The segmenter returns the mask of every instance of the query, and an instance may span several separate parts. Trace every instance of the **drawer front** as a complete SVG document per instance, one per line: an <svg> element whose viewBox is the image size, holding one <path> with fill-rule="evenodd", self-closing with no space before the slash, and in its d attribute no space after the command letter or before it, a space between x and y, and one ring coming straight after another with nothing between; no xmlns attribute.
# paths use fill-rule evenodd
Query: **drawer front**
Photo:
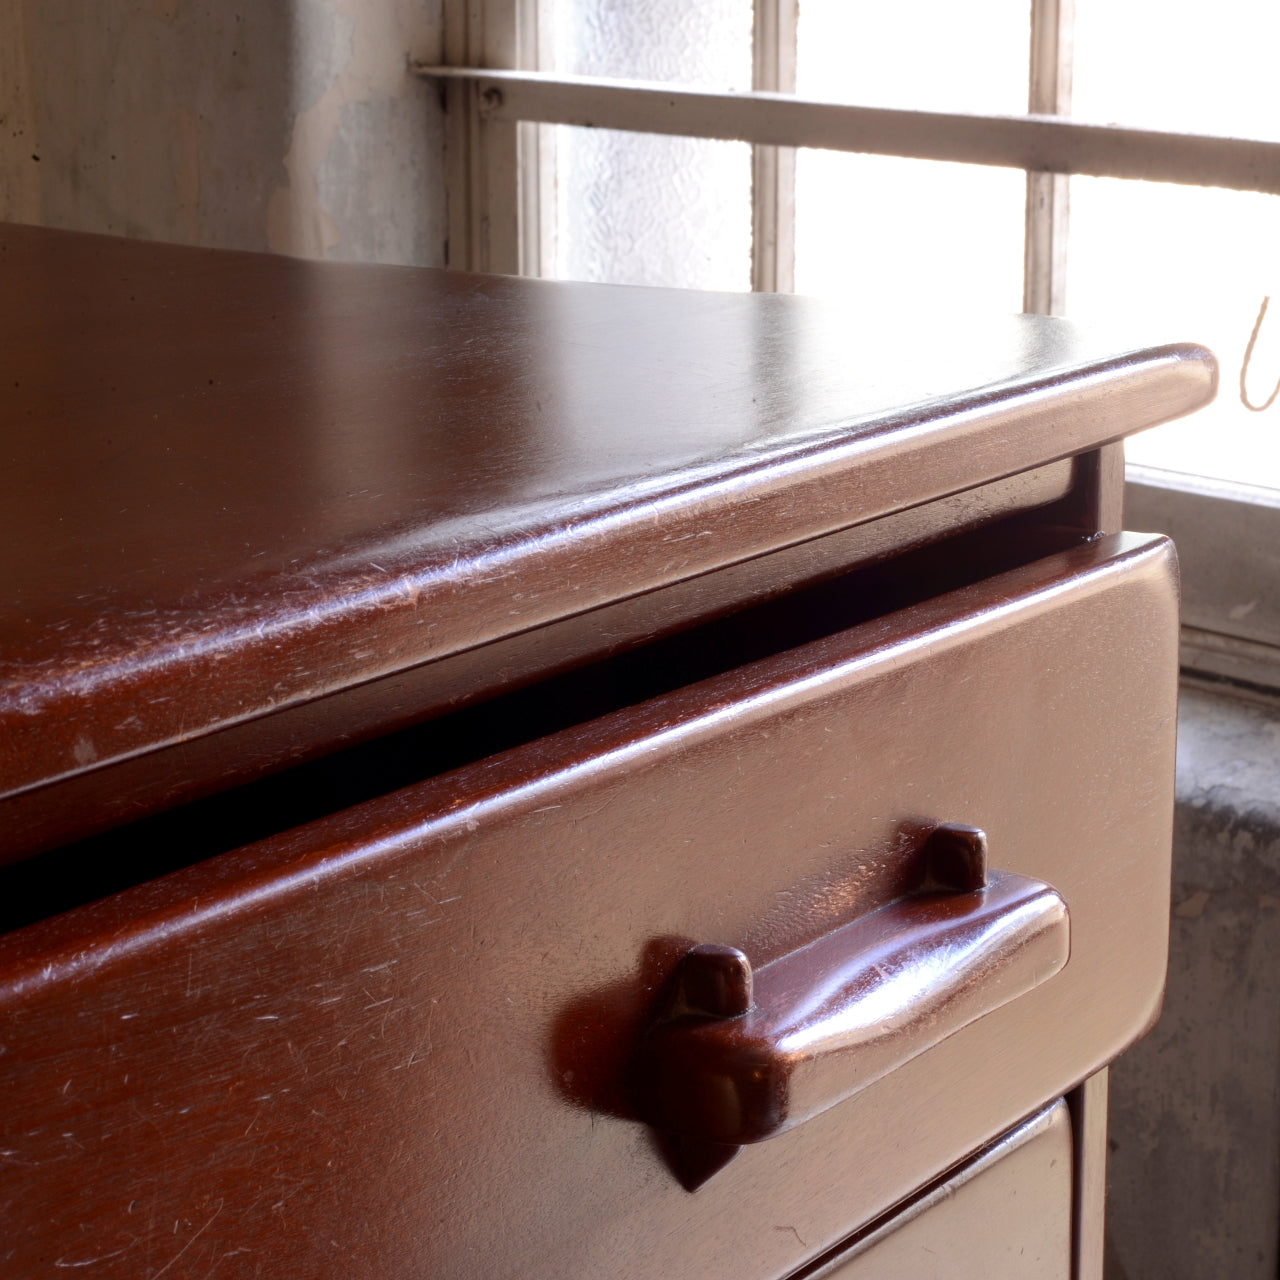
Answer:
<svg viewBox="0 0 1280 1280"><path fill-rule="evenodd" d="M982 1152L977 1158L825 1264L805 1274L805 1280L1071 1280L1072 1171L1072 1134L1067 1105L1061 1100Z"/></svg>
<svg viewBox="0 0 1280 1280"><path fill-rule="evenodd" d="M436 779L0 939L4 1274L29 1276L92 1264L94 1275L558 1276L781 1276L825 1250L1092 1072L1150 1024L1163 986L1176 682L1177 603L1173 551L1166 541L1126 535L1097 542ZM941 820L984 828L992 866L1053 885L1070 909L1071 957L1062 971L796 1128L749 1147L691 1195L671 1175L664 1146L635 1116L633 1067L640 1037L680 956L695 942L731 944L762 965L899 895L922 830Z"/></svg>

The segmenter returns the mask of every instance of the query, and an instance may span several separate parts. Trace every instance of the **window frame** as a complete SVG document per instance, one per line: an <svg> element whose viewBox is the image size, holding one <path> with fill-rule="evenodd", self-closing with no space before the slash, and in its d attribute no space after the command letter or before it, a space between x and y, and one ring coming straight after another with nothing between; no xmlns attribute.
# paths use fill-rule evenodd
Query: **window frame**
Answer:
<svg viewBox="0 0 1280 1280"><path fill-rule="evenodd" d="M439 83L446 107L446 178L449 207L448 265L473 270L548 276L554 259L554 124L593 126L749 142L753 148L753 289L789 292L794 282L794 151L799 146L1019 168L1027 172L1024 311L1060 315L1065 309L1068 179L1071 173L1280 193L1280 143L1083 123L1070 118L1073 0L1031 0L1028 115L1018 117L893 110L808 101L795 96L795 41L799 0L753 0L754 85L750 92L719 93L686 86L555 74L552 65L551 0L445 0L444 64L414 64L413 69ZM1280 546L1280 493L1130 465L1126 485L1127 522L1174 535L1183 548L1184 618L1182 663L1186 674L1280 691L1280 609L1248 604L1268 600L1279 566L1265 547Z"/></svg>

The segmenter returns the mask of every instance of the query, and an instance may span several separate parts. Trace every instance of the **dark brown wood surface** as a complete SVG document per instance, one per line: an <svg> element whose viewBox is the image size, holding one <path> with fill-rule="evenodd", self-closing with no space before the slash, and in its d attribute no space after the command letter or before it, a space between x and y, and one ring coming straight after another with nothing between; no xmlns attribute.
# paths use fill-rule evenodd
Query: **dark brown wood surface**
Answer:
<svg viewBox="0 0 1280 1280"><path fill-rule="evenodd" d="M981 527L1020 518L1082 534L1094 530L1081 501L1092 489L1088 454L997 480L967 491L619 601L432 662L428 662L151 751L109 762L0 799L0 864L243 783L306 759L404 727L670 633L848 570Z"/></svg>
<svg viewBox="0 0 1280 1280"><path fill-rule="evenodd" d="M1166 541L1127 535L1099 540L466 768L0 938L2 1274L185 1278L190 1275L495 1276L778 1277L816 1256L1110 1060L1155 1017L1164 978L1177 660L1177 600L1172 550ZM692 1195L680 1186L632 1104L629 1067L667 976L691 942L720 941L763 965L890 899L911 883L919 835L941 820L983 828L993 864L1053 885L1071 907L1072 953L1065 970L802 1125L743 1152Z"/></svg>
<svg viewBox="0 0 1280 1280"><path fill-rule="evenodd" d="M1200 405L1213 391L1213 358L1193 345L1117 354L1061 321L1029 316L954 322L867 316L812 300L575 285L221 253L8 226L0 232L0 539L0 795L11 796L389 676L628 597L1091 448Z"/></svg>

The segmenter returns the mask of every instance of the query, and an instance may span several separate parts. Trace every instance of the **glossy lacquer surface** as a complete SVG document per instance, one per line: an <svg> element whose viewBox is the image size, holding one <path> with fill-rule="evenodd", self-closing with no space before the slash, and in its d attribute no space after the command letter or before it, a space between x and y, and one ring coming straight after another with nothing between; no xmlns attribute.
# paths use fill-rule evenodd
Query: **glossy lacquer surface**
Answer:
<svg viewBox="0 0 1280 1280"><path fill-rule="evenodd" d="M638 1064L645 1120L666 1133L716 1144L739 1145L771 1138L827 1110L970 1023L1051 978L1066 964L1069 952L1069 914L1055 890L1021 876L994 872L989 882L963 893L910 893L751 973L742 953L696 948L685 956L677 973L674 1005L649 1034ZM723 961L736 961L750 982L730 984L705 980L724 976Z"/></svg>
<svg viewBox="0 0 1280 1280"><path fill-rule="evenodd" d="M287 708L623 598L1084 450L1195 407L1212 393L1213 359L1192 345L1116 354L1058 320L1021 316L954 323L860 315L811 300L588 286L210 252L11 227L0 230L0 427L4 461L0 477L0 797Z"/></svg>
<svg viewBox="0 0 1280 1280"><path fill-rule="evenodd" d="M1175 573L1167 541L1123 535L1079 547L465 768L0 939L0 1047L7 1088L0 1104L0 1205L6 1206L0 1273L117 1276L466 1276L780 1277L822 1254L1111 1059L1154 1018L1164 980L1177 656ZM983 828L1001 869L1051 885L1071 908L1071 957L1063 970L802 1124L743 1151L691 1194L673 1177L663 1139L638 1113L633 1063L681 958L696 942L735 947L761 969L917 885L922 840L939 821Z"/></svg>

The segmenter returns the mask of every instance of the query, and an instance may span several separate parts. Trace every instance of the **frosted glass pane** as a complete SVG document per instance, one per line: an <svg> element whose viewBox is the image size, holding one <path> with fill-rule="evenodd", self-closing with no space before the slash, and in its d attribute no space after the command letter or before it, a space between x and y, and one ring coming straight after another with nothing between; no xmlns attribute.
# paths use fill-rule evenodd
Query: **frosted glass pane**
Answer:
<svg viewBox="0 0 1280 1280"><path fill-rule="evenodd" d="M803 151L796 158L796 291L848 295L875 306L913 305L1020 311L1026 180L1021 172L882 157ZM801 95L868 105L914 109L1022 114L1027 106L1030 7L1026 0L897 0L800 0L796 89Z"/></svg>
<svg viewBox="0 0 1280 1280"><path fill-rule="evenodd" d="M1280 140L1280 96L1276 87L1276 51L1280 43L1280 6L1272 0L1195 0L1077 0L1074 51L1073 114L1081 119Z"/></svg>
<svg viewBox="0 0 1280 1280"><path fill-rule="evenodd" d="M1027 110L1030 9L1028 0L856 0L800 0L798 42L797 90L801 95L857 104L927 110L1020 114Z"/></svg>
<svg viewBox="0 0 1280 1280"><path fill-rule="evenodd" d="M1274 300L1251 364L1249 385L1252 402L1264 402L1280 377L1280 229L1276 198L1262 194L1077 177L1071 180L1071 216L1067 296L1069 316L1092 326L1115 325L1131 338L1201 341L1213 349L1223 364L1218 401L1197 414L1133 438L1126 447L1131 462L1280 489L1280 408L1252 414L1239 402L1238 379L1244 352L1263 294L1272 294Z"/></svg>
<svg viewBox="0 0 1280 1280"><path fill-rule="evenodd" d="M1238 380L1243 354L1263 294L1280 295L1280 204L1269 195L1075 177L1071 181L1067 306L1070 317L1093 324L1121 320L1130 330L1204 342L1218 353L1224 371L1218 401L1203 412L1130 441L1128 458L1147 465L1280 488L1280 408L1253 415L1239 403ZM1280 35L1280 5L1252 0L1216 0L1213 5L1177 0L1076 0L1073 112L1078 118L1168 129L1280 139L1280 95L1276 91L1275 52ZM1253 402L1262 403L1280 376L1279 325L1266 325L1252 363L1249 384Z"/></svg>
<svg viewBox="0 0 1280 1280"><path fill-rule="evenodd" d="M750 289L751 253L751 150L746 144L563 127L557 130L558 189L557 276L566 279L738 291Z"/></svg>
<svg viewBox="0 0 1280 1280"><path fill-rule="evenodd" d="M1021 311L1025 194L1025 178L1021 171L884 157L801 151L797 157L796 196L796 291L803 293L843 295L872 307Z"/></svg>
<svg viewBox="0 0 1280 1280"><path fill-rule="evenodd" d="M751 151L746 144L562 127L555 129L557 196L555 275L566 279L741 291L751 288ZM752 0L559 0L555 10L556 66L564 72L700 84L727 90L750 89L752 72Z"/></svg>
<svg viewBox="0 0 1280 1280"><path fill-rule="evenodd" d="M752 71L752 0L558 0L554 11L556 68L562 72L696 83L721 89L750 90Z"/></svg>

